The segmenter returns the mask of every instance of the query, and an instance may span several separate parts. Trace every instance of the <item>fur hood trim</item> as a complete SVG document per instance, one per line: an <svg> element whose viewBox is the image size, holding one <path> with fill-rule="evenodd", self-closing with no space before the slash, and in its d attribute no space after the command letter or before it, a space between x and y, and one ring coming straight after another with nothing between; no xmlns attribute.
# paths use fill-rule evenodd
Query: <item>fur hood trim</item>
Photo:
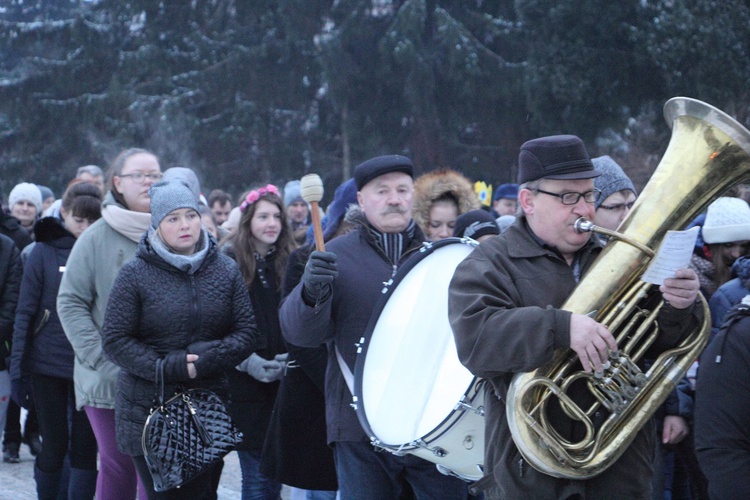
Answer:
<svg viewBox="0 0 750 500"><path fill-rule="evenodd" d="M458 215L480 208L480 202L471 182L461 174L453 170L447 169L441 169L424 174L416 179L414 186L413 215L414 220L424 231L427 227L429 222L429 214L434 202L445 194L450 194L458 203Z"/></svg>

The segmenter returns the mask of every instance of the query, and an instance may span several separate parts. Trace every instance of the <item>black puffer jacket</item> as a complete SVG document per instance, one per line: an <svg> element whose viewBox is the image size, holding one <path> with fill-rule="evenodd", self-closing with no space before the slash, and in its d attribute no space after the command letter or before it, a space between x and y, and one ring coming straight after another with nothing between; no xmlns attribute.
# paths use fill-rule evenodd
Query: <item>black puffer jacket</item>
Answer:
<svg viewBox="0 0 750 500"><path fill-rule="evenodd" d="M164 261L154 250L144 235L135 257L123 266L114 284L107 307L102 335L104 351L122 369L119 376L116 397L116 428L118 447L123 453L133 456L142 455L141 434L155 395L154 374L157 359L164 358L165 382L165 396L172 395L178 385L185 388L200 387L215 390L224 400L228 399L228 384L224 373L262 346L246 287L236 264L228 257L218 253L215 240L211 239L208 254L194 275L181 271ZM195 363L197 378L189 379L185 355L189 353L201 356Z"/></svg>

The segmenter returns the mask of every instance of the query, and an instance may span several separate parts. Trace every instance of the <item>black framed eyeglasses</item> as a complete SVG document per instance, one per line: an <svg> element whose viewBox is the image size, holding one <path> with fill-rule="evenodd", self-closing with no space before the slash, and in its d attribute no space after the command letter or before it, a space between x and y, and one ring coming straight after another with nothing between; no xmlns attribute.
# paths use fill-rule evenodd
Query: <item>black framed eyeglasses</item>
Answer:
<svg viewBox="0 0 750 500"><path fill-rule="evenodd" d="M559 198L564 205L576 205L582 196L586 203L595 203L601 197L601 190L595 189L583 193L575 192L554 193L539 189L535 189L535 191Z"/></svg>
<svg viewBox="0 0 750 500"><path fill-rule="evenodd" d="M145 178L148 178L154 182L157 182L163 178L163 173L142 174L144 173L134 173L130 174L119 175L116 177L130 177L133 181L137 183L141 183L145 181Z"/></svg>
<svg viewBox="0 0 750 500"><path fill-rule="evenodd" d="M599 208L610 211L622 211L626 209L629 210L635 205L635 201L625 203L621 203L610 205L599 205Z"/></svg>

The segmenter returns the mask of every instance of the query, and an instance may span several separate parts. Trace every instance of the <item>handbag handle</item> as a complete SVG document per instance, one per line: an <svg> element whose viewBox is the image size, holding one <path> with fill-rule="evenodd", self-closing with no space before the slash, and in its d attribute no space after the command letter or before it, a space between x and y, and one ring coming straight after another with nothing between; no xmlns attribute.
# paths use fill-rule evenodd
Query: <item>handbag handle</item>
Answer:
<svg viewBox="0 0 750 500"><path fill-rule="evenodd" d="M155 373L155 377L154 381L157 393L157 402L159 407L163 407L164 403L164 362L163 358L159 358L156 360Z"/></svg>

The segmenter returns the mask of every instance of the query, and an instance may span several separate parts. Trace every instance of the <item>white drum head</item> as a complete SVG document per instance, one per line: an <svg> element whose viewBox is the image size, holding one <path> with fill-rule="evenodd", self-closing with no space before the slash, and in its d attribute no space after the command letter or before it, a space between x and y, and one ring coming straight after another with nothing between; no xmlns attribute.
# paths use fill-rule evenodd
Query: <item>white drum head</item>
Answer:
<svg viewBox="0 0 750 500"><path fill-rule="evenodd" d="M438 243L423 255L414 256L420 260L402 276L397 275L390 294L360 357L364 355L364 364L360 366L362 359L357 359L357 373L360 384L358 412L361 420L365 419L375 437L383 444L395 446L412 442L428 434L448 418L471 385L474 377L459 361L448 317L448 291L450 281L458 264L472 251L475 245L455 238Z"/></svg>

